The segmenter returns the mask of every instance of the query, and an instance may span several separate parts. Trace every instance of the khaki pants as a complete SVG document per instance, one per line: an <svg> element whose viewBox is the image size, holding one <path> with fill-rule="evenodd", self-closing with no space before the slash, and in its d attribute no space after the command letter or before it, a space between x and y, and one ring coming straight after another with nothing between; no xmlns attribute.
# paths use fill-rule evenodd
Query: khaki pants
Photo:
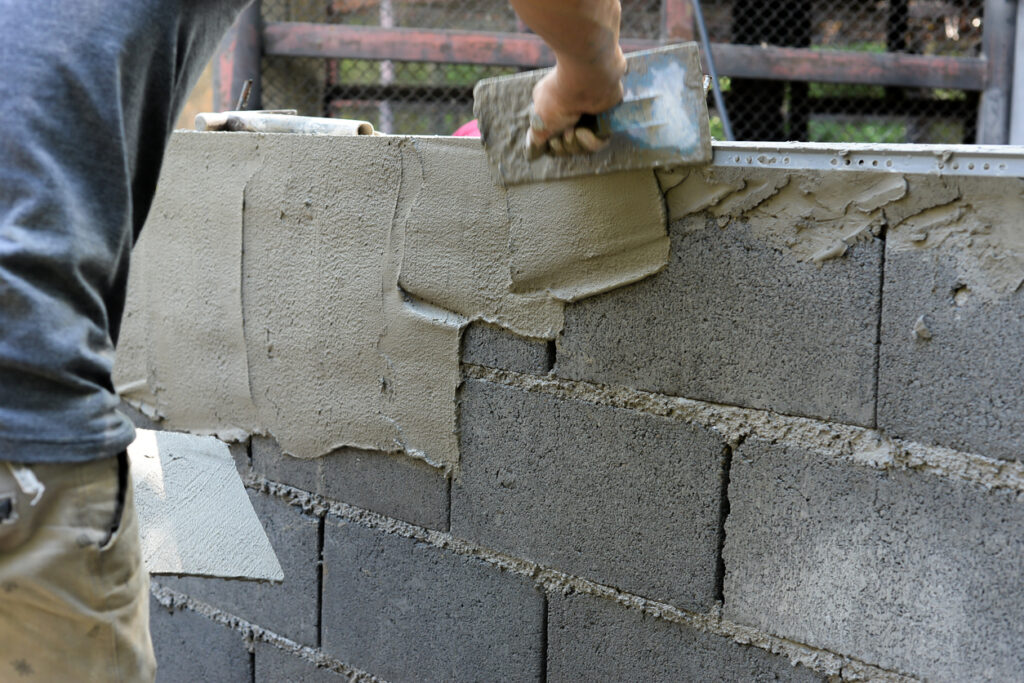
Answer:
<svg viewBox="0 0 1024 683"><path fill-rule="evenodd" d="M6 462L0 462L0 681L153 681L156 667L149 631L148 575L141 563L138 528L126 455L82 464L33 465L29 470L46 489L32 506L33 495L26 494Z"/></svg>

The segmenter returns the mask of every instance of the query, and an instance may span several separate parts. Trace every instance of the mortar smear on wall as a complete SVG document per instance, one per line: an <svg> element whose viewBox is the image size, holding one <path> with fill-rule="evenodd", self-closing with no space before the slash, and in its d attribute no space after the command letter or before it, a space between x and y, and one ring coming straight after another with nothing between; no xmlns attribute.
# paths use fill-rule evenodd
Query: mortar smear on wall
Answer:
<svg viewBox="0 0 1024 683"><path fill-rule="evenodd" d="M1024 182L1016 178L963 178L943 183L945 191L938 196L945 201L919 213L906 217L897 224L890 240L892 248L902 250L933 250L952 258L962 287L985 300L995 300L1021 291L1024 287L1024 228L1012 218L1024 216Z"/></svg>
<svg viewBox="0 0 1024 683"><path fill-rule="evenodd" d="M642 172L568 181L508 191L491 186L483 152L476 141L439 138L328 138L193 133L176 135L160 190L165 194L139 242L128 303L129 319L117 373L125 395L162 417L167 427L231 437L259 431L273 433L287 454L315 458L345 446L410 453L443 468L457 465L456 410L460 331L472 320L487 320L527 337L553 339L561 329L564 303L630 283L664 268L669 250L662 197L654 174ZM168 294L204 305L164 306ZM191 264L188 268L163 269L162 263Z"/></svg>
<svg viewBox="0 0 1024 683"><path fill-rule="evenodd" d="M670 220L704 212L715 219L721 229L739 220L757 236L792 254L795 260L820 264L844 256L851 247L887 232L892 249L930 249L952 256L964 285L989 301L1021 290L1024 285L1024 232L1005 217L1024 214L1024 181L1012 179L926 176L891 173L812 172L708 167L700 169L659 172L659 181L664 189ZM703 230L707 225L695 220L683 223L683 230Z"/></svg>

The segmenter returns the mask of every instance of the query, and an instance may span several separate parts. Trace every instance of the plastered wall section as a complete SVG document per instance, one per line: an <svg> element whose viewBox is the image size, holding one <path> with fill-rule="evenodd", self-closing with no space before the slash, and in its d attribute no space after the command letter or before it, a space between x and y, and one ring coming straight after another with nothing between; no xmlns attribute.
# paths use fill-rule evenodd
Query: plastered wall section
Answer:
<svg viewBox="0 0 1024 683"><path fill-rule="evenodd" d="M562 330L564 304L642 279L666 265L669 247L663 198L655 174L645 171L506 189L491 185L479 141L444 138L338 138L220 133L178 133L173 137L151 216L134 253L126 315L115 373L116 390L128 401L167 427L238 440L248 434L273 434L287 454L305 458L322 456L343 447L408 453L445 469L458 463L455 392L459 382L460 331L474 319L491 323L531 339L552 339Z"/></svg>

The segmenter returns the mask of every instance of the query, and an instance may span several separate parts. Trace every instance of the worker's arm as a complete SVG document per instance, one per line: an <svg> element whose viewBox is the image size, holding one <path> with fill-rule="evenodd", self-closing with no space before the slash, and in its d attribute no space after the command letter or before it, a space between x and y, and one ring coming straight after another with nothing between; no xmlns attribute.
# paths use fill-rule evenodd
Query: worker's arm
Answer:
<svg viewBox="0 0 1024 683"><path fill-rule="evenodd" d="M621 9L619 0L510 0L524 22L553 49L557 61L555 70L538 83L533 92L534 120L530 133L533 144L542 144L556 134L572 128L582 114L598 114L617 104L622 98L621 80L626 68L625 59L619 45L619 32Z"/></svg>

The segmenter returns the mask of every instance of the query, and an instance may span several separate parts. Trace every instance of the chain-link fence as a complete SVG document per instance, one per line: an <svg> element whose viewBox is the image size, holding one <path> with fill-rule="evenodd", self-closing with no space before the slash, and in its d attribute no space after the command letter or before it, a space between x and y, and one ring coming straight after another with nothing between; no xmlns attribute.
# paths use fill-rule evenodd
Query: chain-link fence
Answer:
<svg viewBox="0 0 1024 683"><path fill-rule="evenodd" d="M978 93L969 91L812 82L754 80L723 77L721 83L737 139L863 142L974 142L977 125ZM971 57L980 55L984 0L799 0L784 2L757 0L705 0L702 4L712 42L845 51ZM481 78L513 72L515 68L383 60L323 59L264 56L262 69L263 107L299 109L302 114L366 119L385 132L415 134L448 134L472 117L472 86ZM527 30L504 0L262 0L264 21L297 21L369 26L474 31L523 32ZM622 38L658 40L666 39L664 0L623 0ZM722 138L721 123L713 110L712 133Z"/></svg>

